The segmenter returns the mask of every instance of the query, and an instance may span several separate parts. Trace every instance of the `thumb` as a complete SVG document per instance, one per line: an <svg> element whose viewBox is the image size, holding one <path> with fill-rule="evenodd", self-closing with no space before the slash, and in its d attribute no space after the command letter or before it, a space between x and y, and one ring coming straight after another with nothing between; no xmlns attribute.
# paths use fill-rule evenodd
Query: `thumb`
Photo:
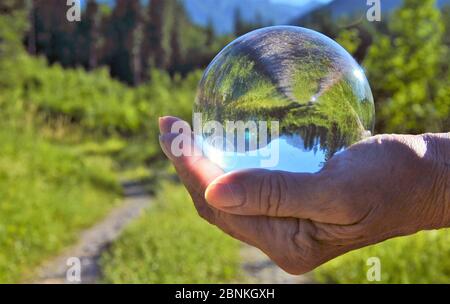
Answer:
<svg viewBox="0 0 450 304"><path fill-rule="evenodd" d="M281 171L273 171L258 169L253 169L249 170L239 171L223 175L215 179L206 189L205 196L207 202L217 208L230 213L244 215L262 215L278 217L286 217L309 218L318 220L321 216L320 212L325 206L327 199L322 185L317 174L307 174L293 173Z"/></svg>

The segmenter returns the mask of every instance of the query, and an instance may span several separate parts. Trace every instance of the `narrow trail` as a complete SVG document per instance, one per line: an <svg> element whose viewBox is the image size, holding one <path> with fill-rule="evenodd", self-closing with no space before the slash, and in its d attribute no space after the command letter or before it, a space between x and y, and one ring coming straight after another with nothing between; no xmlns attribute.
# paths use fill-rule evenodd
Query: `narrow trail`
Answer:
<svg viewBox="0 0 450 304"><path fill-rule="evenodd" d="M66 281L66 273L69 267L66 263L70 257L76 257L80 259L81 265L81 283L97 283L101 276L100 266L98 262L101 255L109 246L113 241L117 239L126 226L131 221L139 216L143 210L149 206L151 201L151 197L146 190L144 185L136 182L125 182L123 185L125 198L122 204L114 209L102 220L93 226L82 232L78 241L75 245L64 250L60 255L46 263L39 269L38 274L39 279L34 283L45 284L59 284L70 283Z"/></svg>
<svg viewBox="0 0 450 304"><path fill-rule="evenodd" d="M280 268L258 249L244 244L241 250L242 268L245 277L244 278L245 283L262 284L309 284L314 283L314 281L311 274L299 275L297 276L288 274Z"/></svg>
<svg viewBox="0 0 450 304"><path fill-rule="evenodd" d="M125 198L122 204L114 209L102 220L93 226L80 233L79 241L72 246L64 250L61 254L42 265L37 272L38 278L34 283L43 284L57 284L74 283L66 281L66 273L70 266L66 264L69 258L76 257L80 259L81 267L81 283L85 284L98 283L101 278L101 271L99 263L99 259L104 251L116 240L127 225L141 214L143 210L151 204L151 195L146 191L145 186L139 183L131 182L123 183ZM246 283L265 284L269 283L280 284L290 283L295 284L314 283L310 275L293 276L285 272L278 267L266 256L259 250L253 247L247 245L243 245L240 252L243 277L238 283Z"/></svg>

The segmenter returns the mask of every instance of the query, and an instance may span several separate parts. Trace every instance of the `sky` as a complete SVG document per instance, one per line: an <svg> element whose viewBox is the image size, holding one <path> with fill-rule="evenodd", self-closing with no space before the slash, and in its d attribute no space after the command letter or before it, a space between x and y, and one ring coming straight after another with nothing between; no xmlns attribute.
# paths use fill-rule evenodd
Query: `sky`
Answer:
<svg viewBox="0 0 450 304"><path fill-rule="evenodd" d="M327 3L332 1L334 0L270 0L271 2L276 3L283 3L292 5L296 6L300 6L306 3L310 2L314 2ZM110 0L101 0L97 2L104 2L108 3L109 2L113 2ZM81 0L82 6L84 6L87 0Z"/></svg>
<svg viewBox="0 0 450 304"><path fill-rule="evenodd" d="M327 3L333 1L331 0L271 0L271 2L278 3L284 3L292 5L299 5L299 6L309 2L316 2Z"/></svg>
<svg viewBox="0 0 450 304"><path fill-rule="evenodd" d="M284 3L297 6L297 5L299 6L309 2L316 2L327 3L333 1L331 0L270 0L271 2L278 3ZM110 0L102 0L98 2L110 2ZM85 0L81 0L82 4L83 4L87 1Z"/></svg>

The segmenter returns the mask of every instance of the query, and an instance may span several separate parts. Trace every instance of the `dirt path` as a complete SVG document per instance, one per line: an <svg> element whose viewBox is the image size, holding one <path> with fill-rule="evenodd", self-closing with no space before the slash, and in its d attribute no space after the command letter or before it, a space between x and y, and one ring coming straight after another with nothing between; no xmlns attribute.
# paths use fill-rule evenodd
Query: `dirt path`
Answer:
<svg viewBox="0 0 450 304"><path fill-rule="evenodd" d="M137 183L129 182L123 184L125 197L124 202L119 206L111 211L103 220L81 233L78 243L67 249L60 255L42 266L38 274L39 278L35 283L68 283L66 280L66 273L69 267L66 264L68 259L72 257L76 257L80 259L81 265L81 283L96 283L100 277L101 273L98 262L102 253L120 234L128 223L139 216L144 208L149 207L151 197L146 191L144 185Z"/></svg>
<svg viewBox="0 0 450 304"><path fill-rule="evenodd" d="M80 259L81 265L81 283L97 283L101 276L101 269L98 263L101 255L120 234L129 223L140 215L142 211L150 205L151 197L142 184L129 182L123 184L125 196L125 200L121 205L114 209L101 221L90 228L82 232L78 241L75 245L64 250L60 255L46 263L38 270L38 278L34 283L53 284L70 283L66 281L66 273L69 267L66 263L70 257L76 257ZM294 284L313 283L312 279L310 275L295 276L287 274L277 266L259 250L244 244L241 250L242 268L244 277L239 281L247 283L259 283L263 284L270 283L280 284L289 283Z"/></svg>
<svg viewBox="0 0 450 304"><path fill-rule="evenodd" d="M260 250L250 246L244 245L241 250L242 264L242 269L245 276L244 280L246 283L265 284L303 284L314 283L311 274L307 274L298 276L291 275L285 272L275 264L264 254Z"/></svg>

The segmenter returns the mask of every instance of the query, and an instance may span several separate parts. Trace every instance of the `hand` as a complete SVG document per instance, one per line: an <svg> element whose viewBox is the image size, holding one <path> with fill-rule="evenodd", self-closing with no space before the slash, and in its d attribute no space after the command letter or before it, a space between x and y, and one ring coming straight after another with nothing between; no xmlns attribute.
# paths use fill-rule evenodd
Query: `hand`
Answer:
<svg viewBox="0 0 450 304"><path fill-rule="evenodd" d="M319 173L312 174L294 173L256 169L240 171L227 174L203 156L174 156L170 149L172 141L176 136L192 136L188 134L171 133L171 125L179 119L172 117L160 118L161 145L165 153L173 163L182 181L190 193L200 215L230 235L262 250L283 269L293 274L305 273L327 261L346 252L396 236L411 234L420 230L446 227L450 226L450 135L379 135L358 143L330 159ZM183 147L183 149L196 149L196 147Z"/></svg>

